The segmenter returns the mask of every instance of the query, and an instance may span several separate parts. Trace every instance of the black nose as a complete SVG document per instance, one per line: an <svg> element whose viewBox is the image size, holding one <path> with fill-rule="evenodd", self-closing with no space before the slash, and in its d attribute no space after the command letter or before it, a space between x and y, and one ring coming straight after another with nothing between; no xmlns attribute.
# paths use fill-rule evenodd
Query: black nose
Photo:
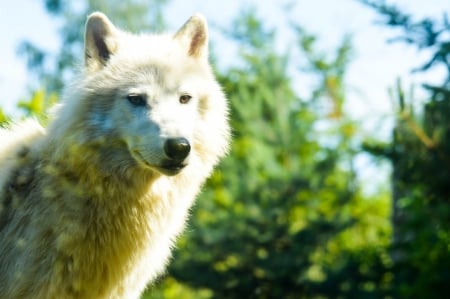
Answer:
<svg viewBox="0 0 450 299"><path fill-rule="evenodd" d="M181 138L171 138L166 140L164 146L164 151L168 158L175 160L184 160L188 155L190 151L190 146L189 141L185 138L179 137Z"/></svg>

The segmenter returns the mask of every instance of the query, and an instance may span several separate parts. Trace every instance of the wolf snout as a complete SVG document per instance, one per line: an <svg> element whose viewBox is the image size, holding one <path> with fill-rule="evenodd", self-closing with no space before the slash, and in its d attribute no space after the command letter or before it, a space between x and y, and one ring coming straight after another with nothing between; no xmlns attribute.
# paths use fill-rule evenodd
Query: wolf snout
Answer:
<svg viewBox="0 0 450 299"><path fill-rule="evenodd" d="M191 147L189 142L186 138L180 137L176 138L171 138L166 140L164 144L164 149L165 155L169 158L173 160L180 161L184 160L189 154Z"/></svg>

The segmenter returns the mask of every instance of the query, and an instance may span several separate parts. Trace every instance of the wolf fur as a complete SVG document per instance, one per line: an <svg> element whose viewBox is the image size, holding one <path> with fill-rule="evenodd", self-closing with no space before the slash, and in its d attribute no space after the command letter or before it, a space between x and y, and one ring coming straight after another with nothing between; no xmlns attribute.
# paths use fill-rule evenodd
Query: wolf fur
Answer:
<svg viewBox="0 0 450 299"><path fill-rule="evenodd" d="M32 120L0 132L0 299L138 298L148 283L163 271L175 239L183 229L189 210L201 186L228 148L229 136L226 100L208 64L208 35L206 22L201 15L192 16L175 35L134 35L118 29L101 13L93 13L87 20L85 38L85 65L80 75L66 88L61 106L57 108L47 130ZM168 144L168 139L175 140L175 146Z"/></svg>

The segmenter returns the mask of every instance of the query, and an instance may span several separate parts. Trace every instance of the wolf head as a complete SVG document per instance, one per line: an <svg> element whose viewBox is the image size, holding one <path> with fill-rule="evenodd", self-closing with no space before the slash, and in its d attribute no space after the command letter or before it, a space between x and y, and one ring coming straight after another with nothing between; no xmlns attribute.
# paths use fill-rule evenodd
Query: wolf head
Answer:
<svg viewBox="0 0 450 299"><path fill-rule="evenodd" d="M229 131L227 120L227 104L224 96L215 80L208 62L208 33L206 21L201 15L194 15L174 35L166 34L160 35L130 34L116 28L104 14L98 12L89 16L86 24L85 41L85 62L83 75L71 85L67 92L64 114L54 127L63 134L68 130L77 138L78 143L95 143L104 150L108 148L110 157L119 165L135 165L167 175L176 175L187 165L196 161L207 164L206 168L212 168L219 158L225 154L228 145Z"/></svg>

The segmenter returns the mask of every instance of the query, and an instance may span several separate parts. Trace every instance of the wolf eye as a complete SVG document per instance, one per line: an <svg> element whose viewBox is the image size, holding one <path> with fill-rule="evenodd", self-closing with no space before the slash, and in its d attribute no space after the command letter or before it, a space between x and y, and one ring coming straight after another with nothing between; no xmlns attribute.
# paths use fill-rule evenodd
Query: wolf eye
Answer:
<svg viewBox="0 0 450 299"><path fill-rule="evenodd" d="M179 99L179 101L181 104L185 104L189 102L191 99L193 97L187 94L183 94L185 95L181 95Z"/></svg>
<svg viewBox="0 0 450 299"><path fill-rule="evenodd" d="M132 105L137 106L145 106L146 104L146 100L145 96L137 94L128 94L126 98Z"/></svg>

